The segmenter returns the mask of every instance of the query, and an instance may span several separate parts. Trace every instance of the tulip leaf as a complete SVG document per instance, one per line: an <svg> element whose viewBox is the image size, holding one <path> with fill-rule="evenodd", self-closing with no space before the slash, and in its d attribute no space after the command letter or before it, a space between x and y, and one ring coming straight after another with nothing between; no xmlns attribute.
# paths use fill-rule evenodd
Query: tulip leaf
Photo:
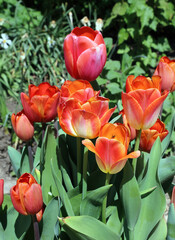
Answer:
<svg viewBox="0 0 175 240"><path fill-rule="evenodd" d="M12 206L7 212L7 226L4 231L4 239L18 239L23 236L27 231L30 226L31 222L31 217L30 215L26 216L19 214Z"/></svg>
<svg viewBox="0 0 175 240"><path fill-rule="evenodd" d="M120 192L124 209L125 214L126 218L127 226L130 231L133 231L135 225L139 216L140 211L141 207L141 198L137 181L133 173L133 170L128 160L124 168L124 173L123 178L121 184L121 188Z"/></svg>
<svg viewBox="0 0 175 240"><path fill-rule="evenodd" d="M52 196L58 196L58 191L53 177L52 176L52 172L50 163L52 159L52 163L54 170L55 174L60 178L61 178L61 171L59 170L58 163L57 148L58 140L59 139L55 138L53 129L49 128L48 129L47 137L45 143L45 150L44 159L45 159L43 172L42 173L42 185L43 199L46 205L49 201L48 193L50 192L54 195Z"/></svg>
<svg viewBox="0 0 175 240"><path fill-rule="evenodd" d="M101 212L101 208L103 200L106 196L108 192L112 185L106 185L108 186L104 186L92 191L87 194L86 198L82 200L80 207L80 215L88 215L98 219L100 216Z"/></svg>
<svg viewBox="0 0 175 240"><path fill-rule="evenodd" d="M73 210L75 215L80 215L80 206L82 199L82 194L77 194L79 195L76 195L71 198L70 199L70 200L72 207Z"/></svg>
<svg viewBox="0 0 175 240"><path fill-rule="evenodd" d="M162 154L163 152L162 156L164 154L169 145L173 131L174 131L175 123L175 113L172 117L171 121L168 126L167 129L169 132L169 133L166 137L162 142Z"/></svg>
<svg viewBox="0 0 175 240"><path fill-rule="evenodd" d="M109 218L107 222L107 226L118 235L121 236L123 228L123 223L124 222L120 221L117 208L116 206L109 206L107 209L107 215L106 213L107 217L109 214Z"/></svg>
<svg viewBox="0 0 175 240"><path fill-rule="evenodd" d="M161 143L159 137L158 137L153 146L151 151L149 160L148 161L147 170L144 178L140 183L140 191L143 192L144 190L152 188L156 186L156 188L150 193L143 196L142 195L141 205L141 209L139 217L136 226L135 225L134 238L136 240L146 240L156 225L162 218L166 205L166 201L164 192L158 178L158 167L161 155Z"/></svg>
<svg viewBox="0 0 175 240"><path fill-rule="evenodd" d="M84 216L76 216L64 218L62 219L61 217L59 220L62 226L65 231L70 237L73 240L92 240L97 239L104 240L108 239L113 240L118 240L120 239L119 236L112 231L110 229L108 226L96 219L90 216L86 216L82 215Z"/></svg>
<svg viewBox="0 0 175 240"><path fill-rule="evenodd" d="M158 224L156 226L151 235L148 239L149 240L165 240L167 235L167 226L166 222L164 218L162 218Z"/></svg>
<svg viewBox="0 0 175 240"><path fill-rule="evenodd" d="M21 174L28 172L26 173L30 173L29 157L28 148L28 146L25 146L23 149L21 158L20 167L20 175L23 175Z"/></svg>
<svg viewBox="0 0 175 240"><path fill-rule="evenodd" d="M175 156L169 156L171 157L163 158L161 159L159 164L158 173L159 178L161 183L162 183L169 179L175 175Z"/></svg>
<svg viewBox="0 0 175 240"><path fill-rule="evenodd" d="M51 200L45 209L44 212L42 219L39 224L41 227L42 225L42 231L40 237L41 240L54 239L54 230L57 220L57 218L59 214L60 206L59 202L57 198L55 198Z"/></svg>
<svg viewBox="0 0 175 240"><path fill-rule="evenodd" d="M17 151L17 150L10 146L8 146L8 152L13 168L14 171L18 179L20 176L20 171L19 173L20 169L21 155L22 154Z"/></svg>
<svg viewBox="0 0 175 240"><path fill-rule="evenodd" d="M168 216L167 226L168 228L167 240L174 240L175 238L175 210L174 205L172 202L170 205Z"/></svg>
<svg viewBox="0 0 175 240"><path fill-rule="evenodd" d="M55 171L53 164L53 160L51 160L51 165L52 175L54 179L59 195L68 215L69 216L73 216L75 215L73 211L72 206L70 202L69 198L61 182L60 183L60 178L59 180L58 176Z"/></svg>

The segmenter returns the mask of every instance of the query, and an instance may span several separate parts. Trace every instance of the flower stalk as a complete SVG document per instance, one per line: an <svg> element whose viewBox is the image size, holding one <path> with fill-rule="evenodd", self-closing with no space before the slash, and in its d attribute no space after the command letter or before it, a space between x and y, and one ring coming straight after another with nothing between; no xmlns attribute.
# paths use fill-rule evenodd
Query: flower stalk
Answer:
<svg viewBox="0 0 175 240"><path fill-rule="evenodd" d="M103 201L102 206L102 221L105 225L106 223L106 211L107 199L107 195L106 195ZM107 172L106 177L105 186L109 185L110 179L111 179L111 175L108 173Z"/></svg>
<svg viewBox="0 0 175 240"><path fill-rule="evenodd" d="M136 139L134 151L137 151L139 149L139 145L141 136L142 129L138 130L136 132ZM137 158L133 158L133 163L132 161L133 167L133 171L135 175L136 172L137 162Z"/></svg>
<svg viewBox="0 0 175 240"><path fill-rule="evenodd" d="M87 173L88 157L88 149L86 146L84 149L83 167L83 172L82 187L82 199L84 199L86 197L87 193Z"/></svg>

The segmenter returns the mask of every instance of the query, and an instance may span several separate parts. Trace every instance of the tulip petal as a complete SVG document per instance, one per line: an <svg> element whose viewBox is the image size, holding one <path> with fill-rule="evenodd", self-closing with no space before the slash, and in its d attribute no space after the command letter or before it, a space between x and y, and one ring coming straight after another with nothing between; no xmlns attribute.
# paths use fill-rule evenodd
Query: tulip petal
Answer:
<svg viewBox="0 0 175 240"><path fill-rule="evenodd" d="M124 112L126 116L127 120L131 127L132 127L139 130L142 127L143 111L140 105L137 101L136 99L135 99L130 95L126 93L122 92L122 102L124 110Z"/></svg>
<svg viewBox="0 0 175 240"><path fill-rule="evenodd" d="M98 152L96 151L96 147L94 145L91 140L87 139L83 140L82 139L82 144L88 148L88 150L94 153L98 156L99 156Z"/></svg>
<svg viewBox="0 0 175 240"><path fill-rule="evenodd" d="M111 173L111 167L120 159L126 156L127 150L123 144L118 141L111 139L110 139L103 137L99 137L96 142L96 151L97 151L99 155L99 159L98 157L96 158L97 162L98 165L101 170L106 173L108 172ZM105 168L105 169L102 170L101 168L104 164Z"/></svg>
<svg viewBox="0 0 175 240"><path fill-rule="evenodd" d="M72 125L75 131L77 136L84 138L90 138L88 139L96 138L98 135L100 130L101 124L99 119L96 114L79 109L77 109L72 111Z"/></svg>
<svg viewBox="0 0 175 240"><path fill-rule="evenodd" d="M93 81L94 80L98 77L102 70L105 64L106 60L106 48L104 44L102 44L100 45L86 50L78 57L77 62L77 68L80 78L85 79L89 81Z"/></svg>
<svg viewBox="0 0 175 240"><path fill-rule="evenodd" d="M41 120L41 118L37 108L34 103L32 103L27 95L22 92L21 95L21 100L23 107L25 115L28 117L31 122L40 122Z"/></svg>
<svg viewBox="0 0 175 240"><path fill-rule="evenodd" d="M27 213L24 207L21 203L21 201L18 194L16 192L16 186L13 186L10 190L10 194L12 203L14 207L16 210L17 211L22 214L25 215L27 215Z"/></svg>
<svg viewBox="0 0 175 240"><path fill-rule="evenodd" d="M2 205L4 198L4 179L0 179L0 207Z"/></svg>
<svg viewBox="0 0 175 240"><path fill-rule="evenodd" d="M157 119L161 109L163 103L167 96L168 96L169 92L167 90L162 96L158 98L150 104L147 108L144 113L143 123L144 123L142 127L143 129L147 129L153 126L155 123Z"/></svg>
<svg viewBox="0 0 175 240"><path fill-rule="evenodd" d="M42 193L41 186L39 184L33 183L27 191L24 196L24 203L26 210L28 214L33 214L31 215L35 214L40 211L43 205Z"/></svg>
<svg viewBox="0 0 175 240"><path fill-rule="evenodd" d="M48 99L47 103L45 104L44 113L44 122L48 122L54 119L55 117L56 119L57 113L57 108L59 101L60 96L60 92L56 92L58 93L55 93L52 97Z"/></svg>
<svg viewBox="0 0 175 240"><path fill-rule="evenodd" d="M108 122L114 112L116 108L115 106L114 108L110 109L104 113L103 117L100 119L101 123L101 127L102 126Z"/></svg>

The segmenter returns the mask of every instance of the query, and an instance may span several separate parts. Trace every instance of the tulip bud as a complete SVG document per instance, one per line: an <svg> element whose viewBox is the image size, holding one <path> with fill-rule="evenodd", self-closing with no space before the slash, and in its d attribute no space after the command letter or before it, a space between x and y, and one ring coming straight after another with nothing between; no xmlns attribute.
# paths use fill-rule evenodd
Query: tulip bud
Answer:
<svg viewBox="0 0 175 240"><path fill-rule="evenodd" d="M0 207L2 205L4 198L4 179L0 179Z"/></svg>
<svg viewBox="0 0 175 240"><path fill-rule="evenodd" d="M13 205L16 210L20 213L24 215L33 215L37 213L41 210L43 206L43 202L41 186L40 186L32 175L28 173L24 173L17 181L17 184L10 189L10 194Z"/></svg>
<svg viewBox="0 0 175 240"><path fill-rule="evenodd" d="M84 26L80 28L78 27L74 28L70 34L66 36L65 40L64 41L64 52L65 64L68 71L71 76L76 79L83 79L88 81L92 81L96 79L100 74L106 62L107 55L105 43L101 33L99 31L95 30L95 31L89 27L88 26Z"/></svg>
<svg viewBox="0 0 175 240"><path fill-rule="evenodd" d="M17 113L15 116L14 112L11 117L11 120L13 128L16 134L21 140L26 141L30 140L33 137L34 133L34 129L33 125L24 113L23 109L22 111Z"/></svg>

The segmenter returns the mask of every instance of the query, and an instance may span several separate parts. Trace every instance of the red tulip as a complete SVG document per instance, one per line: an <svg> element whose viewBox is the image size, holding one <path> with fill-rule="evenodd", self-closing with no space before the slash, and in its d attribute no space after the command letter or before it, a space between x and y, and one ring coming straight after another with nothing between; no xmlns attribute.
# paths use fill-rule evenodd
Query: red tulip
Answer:
<svg viewBox="0 0 175 240"><path fill-rule="evenodd" d="M65 132L70 135L77 137L88 138L92 139L97 137L102 126L109 121L110 118L116 107L109 109L109 104L108 106L109 99L99 96L99 92L94 91L90 84L86 81L82 80L78 81L79 80L72 82L66 82L61 89L61 97L60 104L58 108L58 113L59 121L60 125Z"/></svg>
<svg viewBox="0 0 175 240"><path fill-rule="evenodd" d="M82 143L91 151L95 153L98 166L100 170L106 173L114 174L122 170L122 169L125 165L128 158L136 158L140 156L140 151L136 151L129 154L127 154L130 139L128 129L122 124L114 124L108 123L103 126L103 127L100 132L95 145L88 139L83 140Z"/></svg>
<svg viewBox="0 0 175 240"><path fill-rule="evenodd" d="M157 67L153 75L159 75L161 78L162 79L161 84L161 90L175 91L175 59L171 60L167 57L165 56L161 58Z"/></svg>
<svg viewBox="0 0 175 240"><path fill-rule="evenodd" d="M0 179L0 207L2 205L4 198L4 179Z"/></svg>
<svg viewBox="0 0 175 240"><path fill-rule="evenodd" d="M34 133L34 129L33 125L24 113L23 109L22 111L17 113L15 116L14 112L11 117L11 120L13 128L16 134L21 140L26 141L30 140L33 137Z"/></svg>
<svg viewBox="0 0 175 240"><path fill-rule="evenodd" d="M65 64L68 71L71 76L76 79L84 79L90 81L92 81L96 79L100 74L106 62L107 55L106 52L106 48L104 40L101 33L99 31L95 30L95 31L89 27L75 27L69 35L67 35L64 41L64 52Z"/></svg>
<svg viewBox="0 0 175 240"><path fill-rule="evenodd" d="M125 115L130 126L138 130L141 129L147 129L153 126L157 119L161 109L163 103L167 96L169 92L168 91L164 91L161 96L161 94L159 84L161 79L158 76L153 78L152 82L151 80L152 79L141 76L139 76L134 79L134 76L130 76L127 78L126 85L126 93L122 92L122 102Z"/></svg>
<svg viewBox="0 0 175 240"><path fill-rule="evenodd" d="M57 115L57 107L59 99L60 94L60 90L55 86L51 86L48 82L43 82L38 86L32 85L34 84L29 85L29 95L28 97L25 93L21 93L21 100L24 110L24 112L31 122L48 122L53 120Z"/></svg>
<svg viewBox="0 0 175 240"><path fill-rule="evenodd" d="M28 173L24 173L17 181L17 184L10 189L10 194L13 205L16 210L20 213L24 215L33 215L37 213L41 210L43 206L43 202L41 186L40 186L32 175Z"/></svg>
<svg viewBox="0 0 175 240"><path fill-rule="evenodd" d="M158 118L156 122L151 128L144 130L143 129L141 133L140 144L140 150L147 152L150 152L152 147L154 143L158 136L159 137L162 142L163 140L168 134L169 133L168 130L165 129L165 124L161 121Z"/></svg>

